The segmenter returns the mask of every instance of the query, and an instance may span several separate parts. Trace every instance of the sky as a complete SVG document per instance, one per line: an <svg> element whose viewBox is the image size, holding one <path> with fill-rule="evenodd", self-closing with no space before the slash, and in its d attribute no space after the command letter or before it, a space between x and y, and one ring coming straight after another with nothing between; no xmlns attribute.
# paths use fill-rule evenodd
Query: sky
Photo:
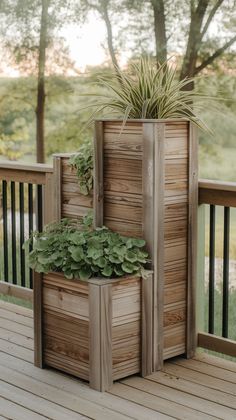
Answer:
<svg viewBox="0 0 236 420"><path fill-rule="evenodd" d="M75 64L76 69L83 72L87 66L95 66L100 64L107 60L106 45L106 29L104 23L93 13L91 12L87 23L82 26L76 25L68 25L60 30L59 35L65 38L65 44L69 47L70 55ZM19 76L19 71L11 67L5 63L2 56L0 71L0 75L15 77Z"/></svg>
<svg viewBox="0 0 236 420"><path fill-rule="evenodd" d="M87 65L98 65L103 62L107 59L105 48L101 45L105 45L106 39L106 29L104 23L97 18L95 14L91 14L88 22L83 25L83 27L79 27L78 25L70 25L61 31L61 35L64 36L69 47L72 60L74 60L76 66L83 72L86 66Z"/></svg>

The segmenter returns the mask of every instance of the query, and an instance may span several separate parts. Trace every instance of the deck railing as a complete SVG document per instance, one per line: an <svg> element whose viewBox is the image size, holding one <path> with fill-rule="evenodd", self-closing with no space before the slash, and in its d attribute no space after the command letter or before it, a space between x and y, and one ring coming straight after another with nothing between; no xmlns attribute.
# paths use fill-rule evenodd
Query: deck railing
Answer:
<svg viewBox="0 0 236 420"><path fill-rule="evenodd" d="M236 343L229 334L229 310L230 280L229 271L230 257L231 239L230 234L232 230L230 219L232 208L236 207L236 183L204 180L199 180L199 206L206 205L205 220L209 220L207 224L202 219L198 222L204 224L203 230L207 225L208 231L203 232L209 237L208 241L209 267L205 280L208 280L208 333L199 332L198 336L198 346L236 357ZM219 325L216 336L216 324L215 320L216 310L215 304L216 286L222 297L221 306L221 330L219 333ZM216 254L216 247L219 251L219 244L222 251L222 270L220 265L221 259ZM203 246L204 240L200 239L199 247ZM217 211L221 212L218 218L216 217ZM236 321L235 317L234 326Z"/></svg>
<svg viewBox="0 0 236 420"><path fill-rule="evenodd" d="M38 164L29 165L0 162L0 293L8 294L32 300L32 273L27 264L27 250L22 250L22 245L34 228L41 230L43 223L53 220L53 206L43 204L51 201L53 193L53 166ZM208 321L207 332L199 331L198 336L198 346L233 356L236 356L236 343L229 334L229 301L230 279L229 275L230 253L230 224L231 208L236 207L236 183L227 183L204 180L199 181L199 208L204 208L206 214L207 225L203 219L198 221L205 238L205 225L209 232L209 242L208 301ZM215 316L216 310L215 303L216 281L216 257L215 250L218 239L216 232L217 222L216 214L219 207L223 210L223 229L222 246L223 250L222 281L222 324L220 333L215 327ZM205 253L203 248L204 238L199 237L199 248L201 252L203 266L205 259ZM205 278L200 289L205 290ZM200 276L203 281L204 275L203 269ZM210 207L206 213L205 205ZM199 301L196 306L199 307Z"/></svg>
<svg viewBox="0 0 236 420"><path fill-rule="evenodd" d="M47 165L37 164L30 165L0 162L0 221L1 225L0 236L0 292L8 293L19 297L26 297L31 299L31 294L28 289L32 289L32 272L28 267L26 251L22 248L24 242L35 228L41 230L44 222L50 219L51 206L43 206L43 200L47 200L50 196L52 192L52 184L53 168ZM45 207L48 211L42 211Z"/></svg>

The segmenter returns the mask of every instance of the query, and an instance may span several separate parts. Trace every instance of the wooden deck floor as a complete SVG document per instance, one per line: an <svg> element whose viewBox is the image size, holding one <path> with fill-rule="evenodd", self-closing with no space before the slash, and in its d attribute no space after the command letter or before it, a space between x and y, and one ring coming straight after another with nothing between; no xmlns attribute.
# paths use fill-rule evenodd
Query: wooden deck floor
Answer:
<svg viewBox="0 0 236 420"><path fill-rule="evenodd" d="M24 308L0 301L0 418L30 420L47 418L58 420L69 420L89 418L103 420L121 420L126 419L153 420L174 418L183 420L200 419L236 419L236 364L223 360L203 355L191 360L186 360L179 358L165 364L164 370L144 379L136 376L120 381L114 385L110 392L102 394L92 390L83 382L50 369L41 370L33 366L33 344L32 311Z"/></svg>

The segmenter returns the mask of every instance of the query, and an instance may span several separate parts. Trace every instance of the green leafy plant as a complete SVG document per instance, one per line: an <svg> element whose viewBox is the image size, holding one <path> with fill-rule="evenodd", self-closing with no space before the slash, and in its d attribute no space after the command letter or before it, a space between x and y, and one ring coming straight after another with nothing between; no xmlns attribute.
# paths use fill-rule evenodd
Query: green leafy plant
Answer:
<svg viewBox="0 0 236 420"><path fill-rule="evenodd" d="M141 239L125 237L113 232L106 227L98 228L94 230L89 227L87 221L82 225L67 219L62 219L60 222L47 225L42 233L34 232L29 241L33 241L33 249L29 256L29 263L31 268L38 272L46 273L51 271L56 272L63 272L66 278L71 279L78 279L85 280L91 277L120 277L127 274L136 274L140 273L147 261L148 255L143 248L145 245L145 241ZM27 242L25 246L29 245Z"/></svg>
<svg viewBox="0 0 236 420"><path fill-rule="evenodd" d="M79 185L80 192L85 195L88 195L91 191L93 187L93 150L91 142L87 142L81 146L79 152L71 157L69 161L69 165L75 168L77 174Z"/></svg>
<svg viewBox="0 0 236 420"><path fill-rule="evenodd" d="M141 58L139 62L131 65L129 72L118 69L111 76L98 75L98 83L103 89L102 93L87 96L94 96L95 100L86 107L96 108L91 120L99 113L107 109L111 117L114 116L123 118L124 122L128 119L159 119L182 118L188 118L202 128L207 128L196 114L197 111L203 108L202 101L205 97L193 91L186 90L187 85L194 80L189 78L179 81L177 77L177 73L176 68L167 61L157 67L155 63L149 58Z"/></svg>

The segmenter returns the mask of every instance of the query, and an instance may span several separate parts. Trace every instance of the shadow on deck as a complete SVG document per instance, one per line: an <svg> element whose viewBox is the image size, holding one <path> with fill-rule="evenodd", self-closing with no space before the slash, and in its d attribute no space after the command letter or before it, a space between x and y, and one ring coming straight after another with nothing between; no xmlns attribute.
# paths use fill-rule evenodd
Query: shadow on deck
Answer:
<svg viewBox="0 0 236 420"><path fill-rule="evenodd" d="M50 369L41 370L33 366L33 326L32 311L15 305L0 301L0 419L4 418L30 420L47 418L58 420L64 419L69 420L90 418L102 420L135 419L143 420L176 418L181 420L202 419L236 419L236 363L209 356L201 353L192 360L177 358L165 363L163 371L154 374L145 379L135 376L115 383L109 393L101 393L91 390L86 383L71 377Z"/></svg>

